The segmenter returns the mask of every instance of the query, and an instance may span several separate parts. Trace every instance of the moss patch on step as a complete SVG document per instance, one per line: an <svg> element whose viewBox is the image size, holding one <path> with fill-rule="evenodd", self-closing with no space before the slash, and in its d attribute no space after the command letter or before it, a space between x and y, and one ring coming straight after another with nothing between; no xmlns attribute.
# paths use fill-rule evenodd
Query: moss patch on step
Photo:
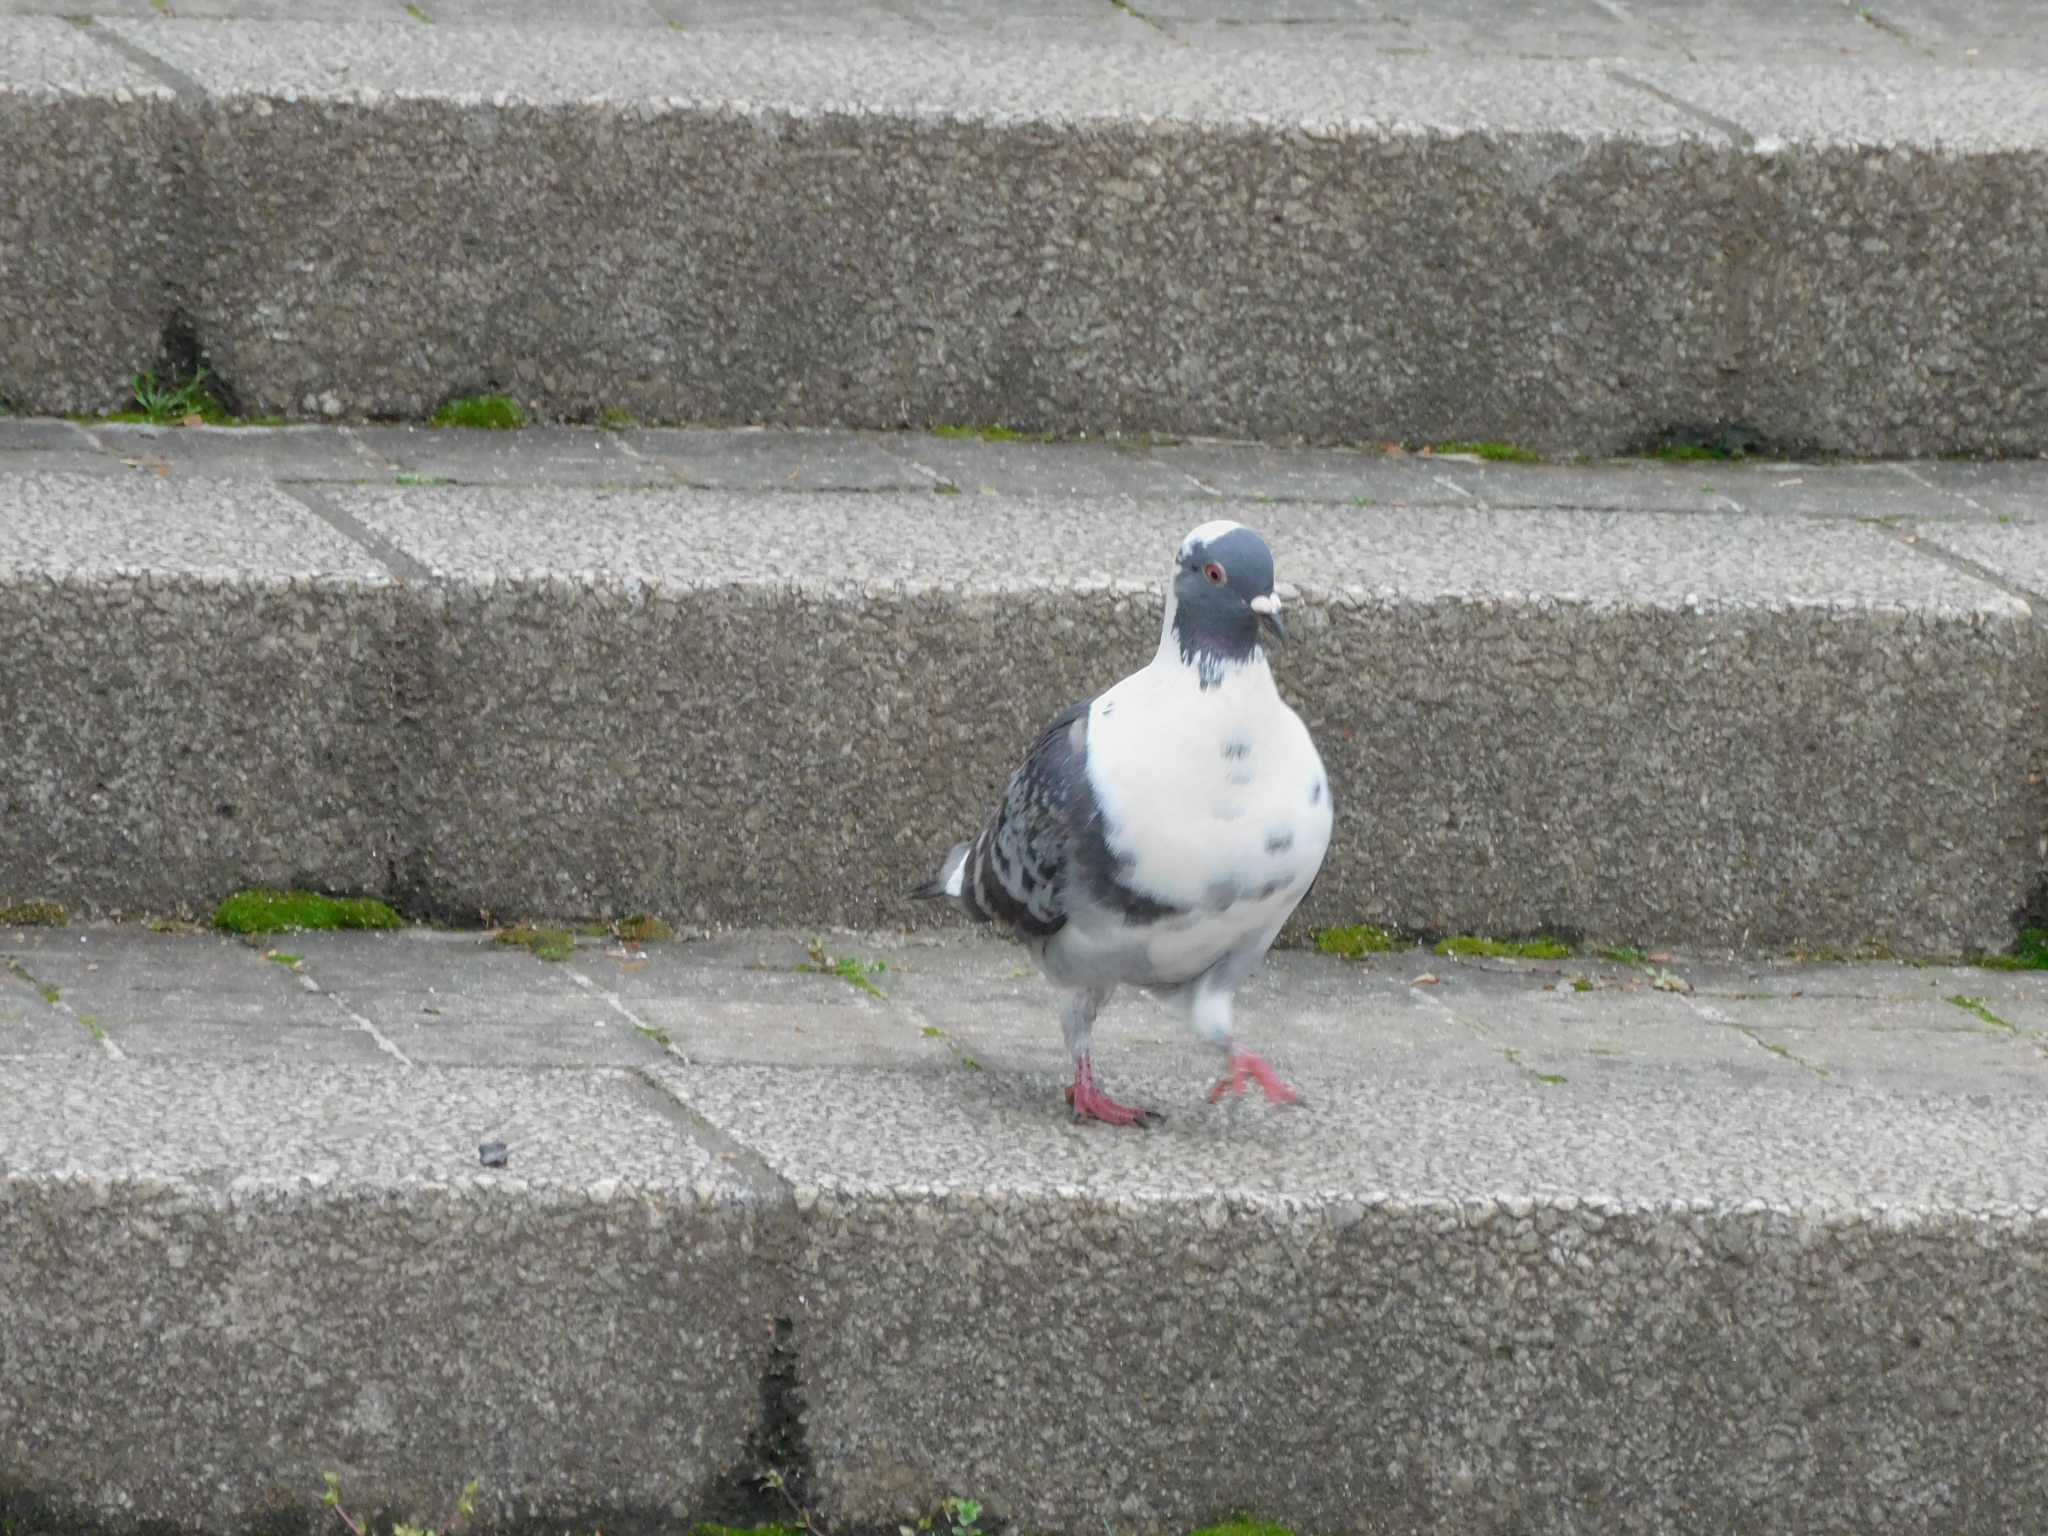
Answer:
<svg viewBox="0 0 2048 1536"><path fill-rule="evenodd" d="M493 430L509 430L521 428L526 424L524 412L516 401L501 393L457 398L442 405L429 417L428 426L436 428L463 428Z"/></svg>
<svg viewBox="0 0 2048 1536"><path fill-rule="evenodd" d="M1462 958L1511 958L1537 960L1567 959L1573 952L1571 945L1552 938L1542 937L1529 940L1498 940L1469 935L1456 935L1443 940L1434 947L1434 953L1444 956Z"/></svg>
<svg viewBox="0 0 2048 1536"><path fill-rule="evenodd" d="M0 908L0 927L63 927L67 921L67 911L61 904L49 901L29 900Z"/></svg>
<svg viewBox="0 0 2048 1536"><path fill-rule="evenodd" d="M1455 455L1469 456L1492 462L1542 463L1541 454L1507 442L1487 440L1483 441L1453 441L1431 445L1425 452L1436 456Z"/></svg>
<svg viewBox="0 0 2048 1536"><path fill-rule="evenodd" d="M215 927L239 934L263 934L298 931L351 930L383 930L399 928L403 922L393 908L373 898L336 898L305 891L283 891L259 888L240 891L223 901L214 914Z"/></svg>
<svg viewBox="0 0 2048 1536"><path fill-rule="evenodd" d="M1324 953L1345 958L1360 959L1371 953L1389 952L1402 947L1399 939L1388 930L1367 924L1320 929L1311 936L1316 948Z"/></svg>

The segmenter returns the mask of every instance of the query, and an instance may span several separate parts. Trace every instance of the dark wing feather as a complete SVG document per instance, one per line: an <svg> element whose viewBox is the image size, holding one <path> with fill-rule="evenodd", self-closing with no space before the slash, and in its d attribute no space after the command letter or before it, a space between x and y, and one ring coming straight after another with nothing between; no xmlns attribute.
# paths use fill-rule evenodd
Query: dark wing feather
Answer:
<svg viewBox="0 0 2048 1536"><path fill-rule="evenodd" d="M1007 785L1003 800L968 850L963 871L961 904L977 920L999 923L1033 939L1057 934L1067 921L1066 888L1077 823L1084 820L1091 798L1085 771L1087 726L1092 699L1069 705L1050 722Z"/></svg>

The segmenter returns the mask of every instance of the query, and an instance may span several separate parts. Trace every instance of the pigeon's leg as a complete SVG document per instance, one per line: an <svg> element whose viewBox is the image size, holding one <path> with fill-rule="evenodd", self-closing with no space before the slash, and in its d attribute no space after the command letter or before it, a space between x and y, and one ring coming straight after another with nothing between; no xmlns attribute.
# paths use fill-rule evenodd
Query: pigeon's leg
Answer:
<svg viewBox="0 0 2048 1536"><path fill-rule="evenodd" d="M1113 988L1079 989L1070 994L1062 1014L1063 1034L1074 1065L1075 1079L1064 1093L1077 1121L1096 1119L1112 1125L1132 1125L1143 1127L1153 1116L1145 1109L1119 1104L1097 1089L1093 1072L1091 1048L1093 1021L1113 992Z"/></svg>
<svg viewBox="0 0 2048 1536"><path fill-rule="evenodd" d="M1235 976L1226 982L1207 978L1195 986L1190 1003L1190 1022L1200 1037L1226 1054L1226 1071L1208 1093L1212 1104L1228 1094L1241 1094L1249 1080L1257 1083L1272 1103L1298 1103L1299 1094L1280 1080L1264 1059L1235 1043L1231 1031Z"/></svg>

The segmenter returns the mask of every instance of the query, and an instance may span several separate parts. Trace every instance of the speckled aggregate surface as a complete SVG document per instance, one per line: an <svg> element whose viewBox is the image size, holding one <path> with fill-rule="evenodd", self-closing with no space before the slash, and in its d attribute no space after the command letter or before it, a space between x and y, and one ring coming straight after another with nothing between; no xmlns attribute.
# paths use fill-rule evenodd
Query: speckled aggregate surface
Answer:
<svg viewBox="0 0 2048 1536"><path fill-rule="evenodd" d="M433 1502L460 1476L485 1479L484 1509L650 1531L707 1509L777 1379L794 1389L818 1507L849 1522L909 1518L957 1486L1038 1529L1082 1529L1092 1510L1146 1534L1188 1529L1213 1505L1249 1504L1298 1528L1578 1530L1589 1502L1609 1529L1831 1530L1881 1504L1888 1529L2010 1529L2045 1492L2027 1443L2042 1406L2039 1312L2048 1278L2048 981L2028 973L1679 954L1469 962L1406 948L1358 962L1282 951L1244 993L1238 1026L1306 1095L1301 1108L1203 1100L1215 1063L1165 1010L1128 998L1103 1017L1096 1057L1107 1084L1169 1115L1144 1134L1068 1122L1054 996L1013 946L970 933L748 931L641 945L588 935L557 965L473 933L301 934L255 943L95 926L0 930L0 1348L0 1452L57 1506L107 1520L314 1521L321 1468L370 1499ZM301 1006L344 999L330 1027L404 1040L425 1006L460 1029L439 1061L294 1056ZM44 1049L19 1021L88 1011L116 1046L157 1029L157 1052ZM815 969L814 946L856 960L873 991ZM590 1051L599 1015L629 1051ZM508 1143L508 1168L480 1165L484 1140Z"/></svg>
<svg viewBox="0 0 2048 1536"><path fill-rule="evenodd" d="M825 493L766 502L748 496L564 489L548 497L449 489L350 489L335 498L363 523L439 575L467 583L568 578L610 587L712 588L744 583L794 591L965 595L1104 589L1163 602L1163 564L1196 518L1224 517L1258 527L1279 553L1282 585L1322 603L1360 597L1548 602L1597 607L1872 610L2017 618L2026 605L1979 578L1915 557L1890 530L1734 515L1304 506L1273 507L1220 499L1203 508L1112 496L984 498L963 502Z"/></svg>
<svg viewBox="0 0 2048 1536"><path fill-rule="evenodd" d="M1716 25L1678 5L1529 7L1479 0L1409 14L1197 4L1178 14L1096 6L616 4L561 10L510 0L462 0L426 26L398 5L212 0L173 15L123 0L82 29L11 0L0 22L19 85L0 108L0 142L25 173L14 233L43 247L0 291L28 321L0 340L0 397L52 410L120 404L126 379L190 340L244 407L308 418L410 417L489 383L549 417L877 426L993 422L1065 432L1198 432L1350 442L1501 438L1551 449L1604 451L1733 428L1755 440L1855 453L2040 452L2043 248L2024 211L2043 201L2042 46L2023 13L1923 5L1899 21L1842 7L1745 7ZM124 261L47 237L115 220ZM280 232L308 229L349 262L312 258ZM434 228L478 232L454 261ZM525 172L556 161L581 168L572 184Z"/></svg>
<svg viewBox="0 0 2048 1536"><path fill-rule="evenodd" d="M367 553L273 486L222 479L172 479L147 473L114 479L96 475L17 475L0 479L0 516L8 535L0 544L0 580L53 579L75 583L190 578L265 586L316 576L342 579L360 586L374 586L389 577Z"/></svg>

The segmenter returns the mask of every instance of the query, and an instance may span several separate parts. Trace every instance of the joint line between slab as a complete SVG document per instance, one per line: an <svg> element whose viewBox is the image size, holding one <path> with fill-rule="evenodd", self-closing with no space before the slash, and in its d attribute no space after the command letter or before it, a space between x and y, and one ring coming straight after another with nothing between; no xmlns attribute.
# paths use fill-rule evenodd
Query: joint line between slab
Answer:
<svg viewBox="0 0 2048 1536"><path fill-rule="evenodd" d="M1909 550L1990 585L2021 603L2031 619L2038 623L2048 623L2037 611L2048 601L2048 596L2037 592L1968 557L1957 553L1938 542L1939 531L1924 524L1916 524L1913 529L1914 541L1904 546ZM1891 469L1934 495L1952 495L1980 513L1989 513L1989 509L1962 493L1945 491L1906 464L1893 464Z"/></svg>
<svg viewBox="0 0 2048 1536"><path fill-rule="evenodd" d="M352 515L337 505L322 491L304 483L278 483L276 488L297 502L335 531L365 551L396 579L408 583L426 583L432 581L432 571L388 539L366 527Z"/></svg>
<svg viewBox="0 0 2048 1536"><path fill-rule="evenodd" d="M199 81L130 39L117 34L103 25L85 29L87 34L151 75L172 90L182 103L204 103L209 93Z"/></svg>
<svg viewBox="0 0 2048 1536"><path fill-rule="evenodd" d="M1745 151L1754 149L1754 137L1734 121L1707 110L1653 84L1611 66L1603 66L1602 73L1617 83L1644 93L1712 128Z"/></svg>
<svg viewBox="0 0 2048 1536"><path fill-rule="evenodd" d="M589 977L571 967L565 966L564 973L576 984L600 999L610 1008L624 1018L642 1035L653 1041L659 1032L645 1021L615 993L599 985ZM672 1055L686 1066L690 1064L689 1057L682 1048L671 1045L662 1047L665 1053Z"/></svg>
<svg viewBox="0 0 2048 1536"><path fill-rule="evenodd" d="M679 1121L693 1138L716 1155L730 1154L731 1165L744 1171L750 1183L779 1207L795 1211L795 1191L791 1181L776 1169L762 1153L719 1128L697 1109L676 1088L643 1066L629 1068L626 1075L671 1118Z"/></svg>

